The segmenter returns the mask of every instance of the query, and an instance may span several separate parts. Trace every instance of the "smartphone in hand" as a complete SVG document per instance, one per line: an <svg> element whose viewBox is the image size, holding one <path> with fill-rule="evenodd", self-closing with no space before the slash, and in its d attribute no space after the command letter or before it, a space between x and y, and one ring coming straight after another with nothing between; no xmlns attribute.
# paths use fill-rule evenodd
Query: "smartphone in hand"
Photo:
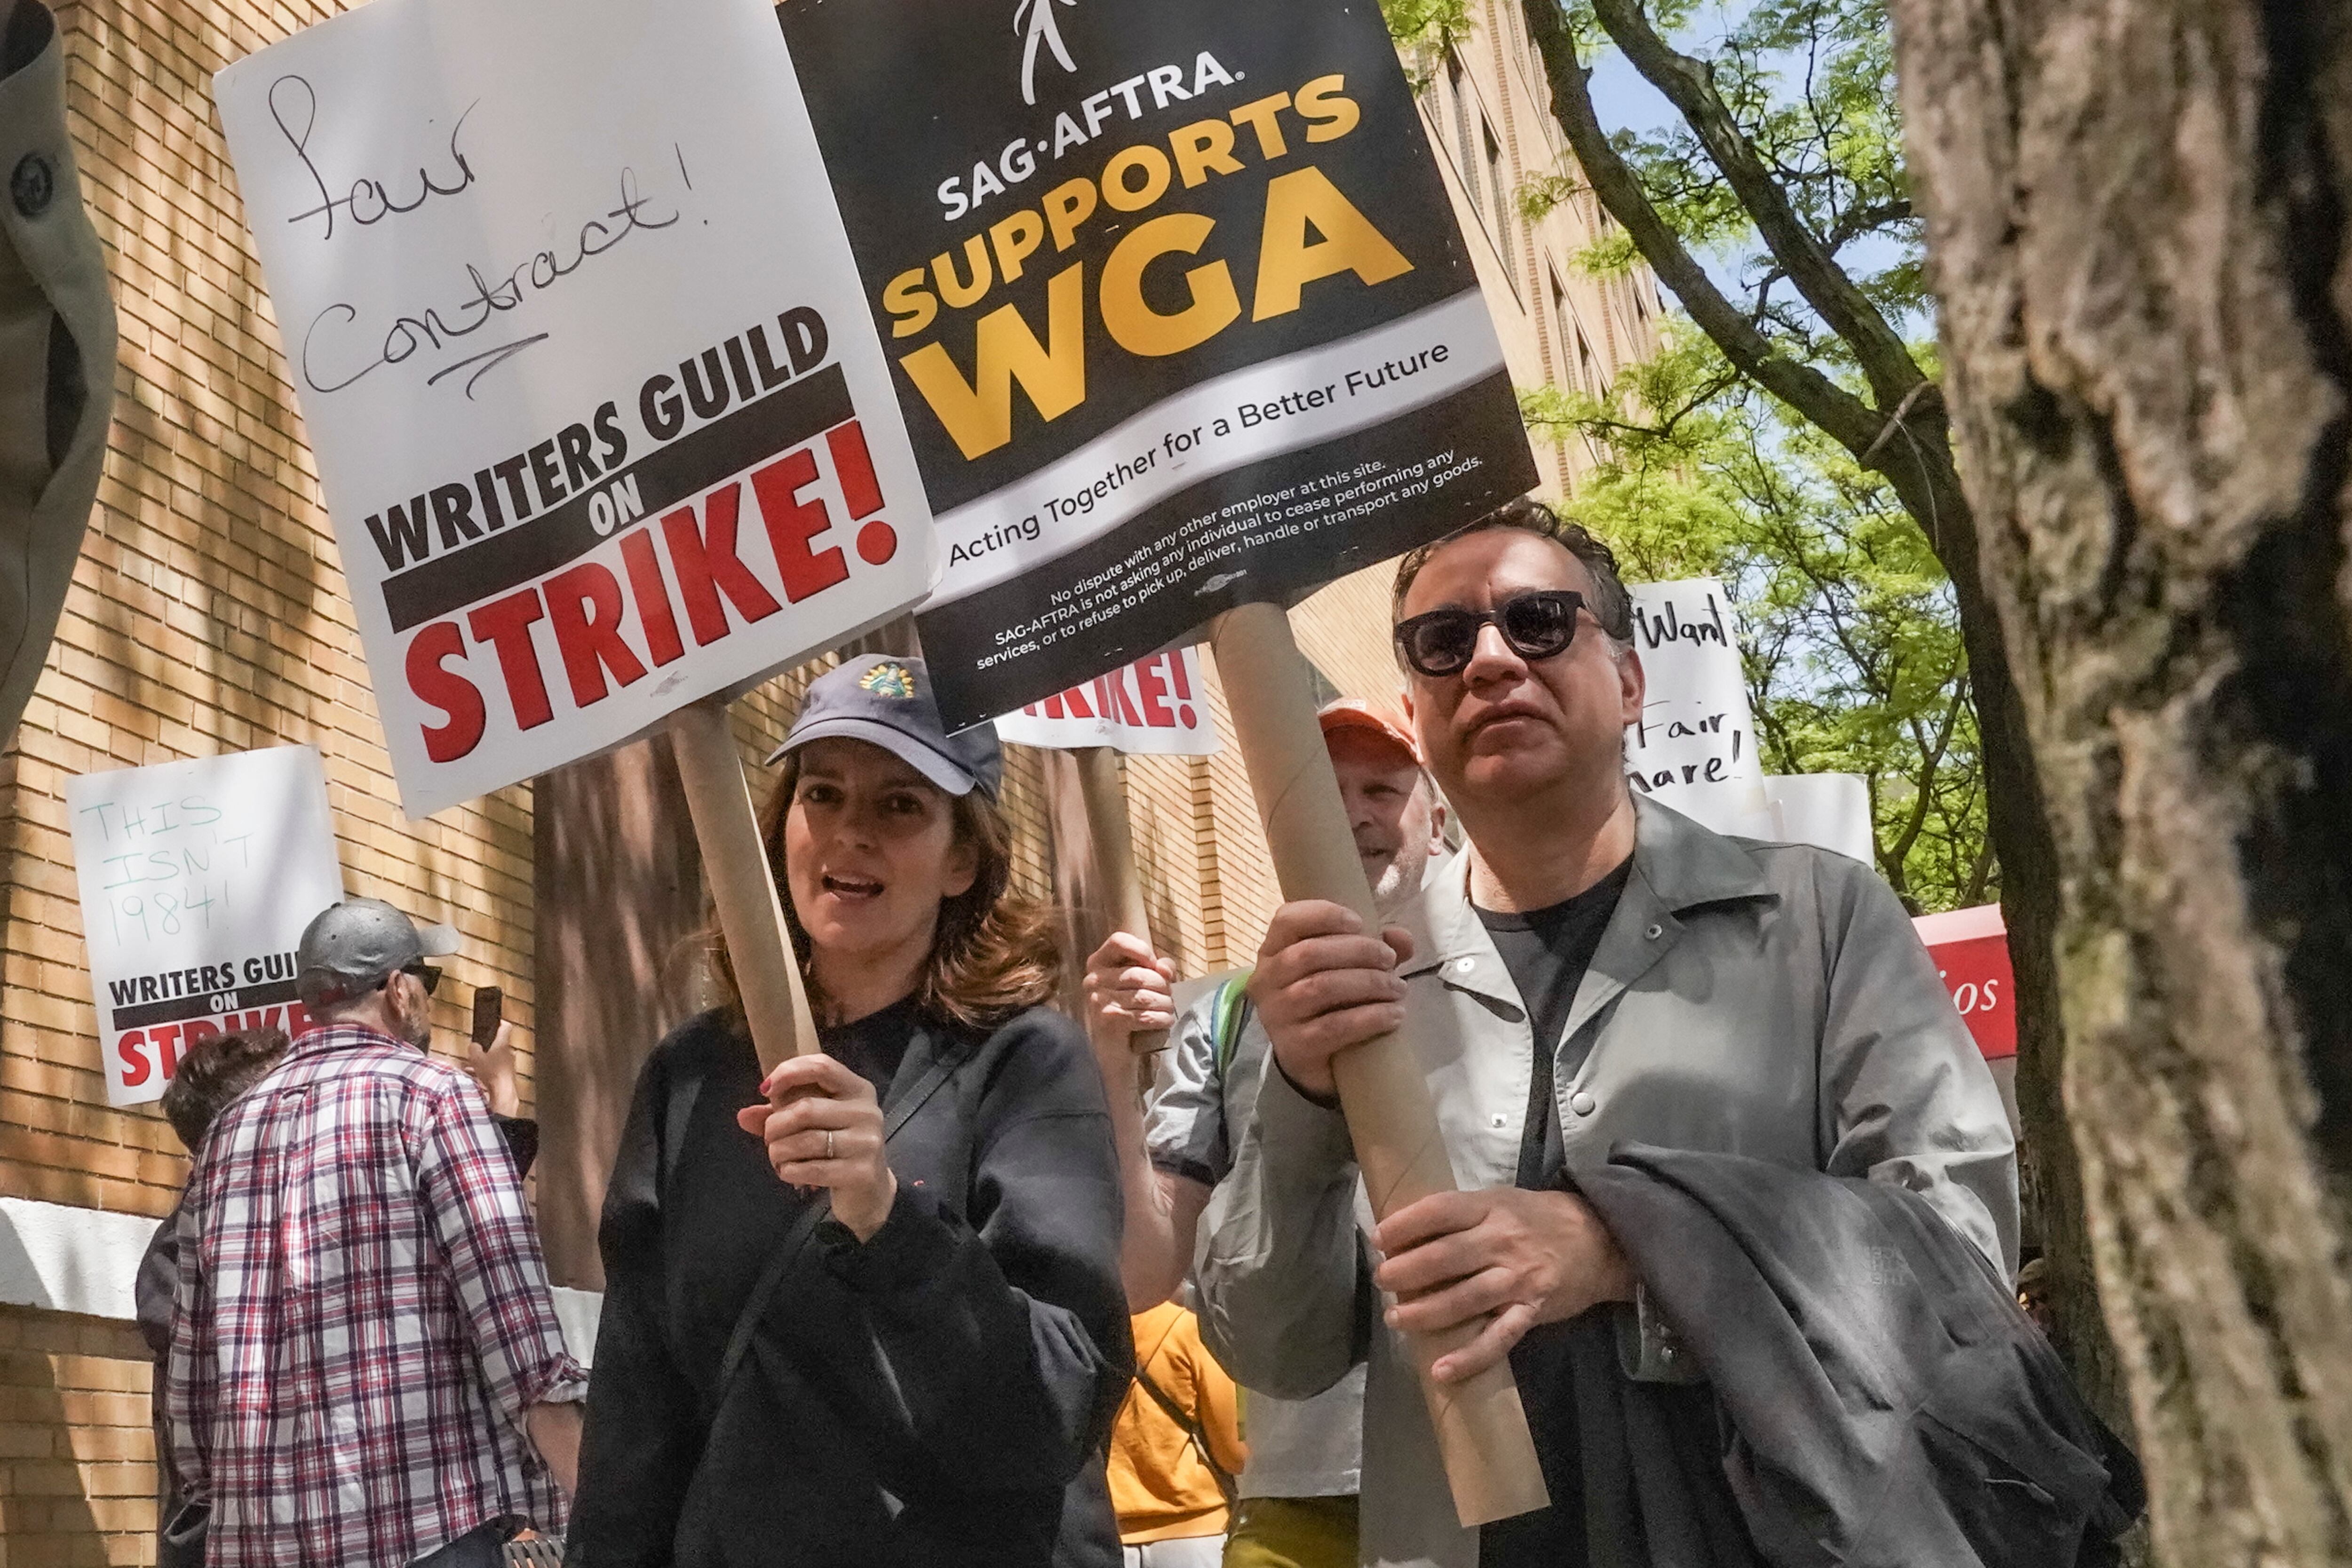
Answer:
<svg viewBox="0 0 2352 1568"><path fill-rule="evenodd" d="M502 1019L503 993L499 987L477 987L474 993L471 1038L477 1048L487 1050L492 1043Z"/></svg>

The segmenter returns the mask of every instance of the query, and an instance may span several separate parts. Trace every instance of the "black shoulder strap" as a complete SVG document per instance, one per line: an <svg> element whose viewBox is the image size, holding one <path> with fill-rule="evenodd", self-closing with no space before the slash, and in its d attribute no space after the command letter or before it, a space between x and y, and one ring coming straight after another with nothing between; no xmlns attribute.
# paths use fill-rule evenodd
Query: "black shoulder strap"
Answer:
<svg viewBox="0 0 2352 1568"><path fill-rule="evenodd" d="M1183 1408L1139 1365L1134 1376L1136 1383L1187 1436L1213 1478L1228 1507L1234 1506L1237 1500L1237 1484L1234 1477L1219 1464L1211 1448L1204 1428L1193 1415Z"/></svg>
<svg viewBox="0 0 2352 1568"><path fill-rule="evenodd" d="M727 1344L714 1394L713 1412L722 1405L758 1326L789 1264L806 1245L818 1223L832 1213L828 1194L814 1197L795 1218L770 1258L736 1321Z"/></svg>
<svg viewBox="0 0 2352 1568"><path fill-rule="evenodd" d="M713 1412L723 1404L761 1321L791 1262L806 1245L818 1223L832 1214L828 1194L813 1200L800 1214L780 1241L743 1307L730 1334L714 1393ZM886 1119L886 1144L949 1078L964 1058L964 1053L949 1052L933 1061L921 1078L912 1084Z"/></svg>

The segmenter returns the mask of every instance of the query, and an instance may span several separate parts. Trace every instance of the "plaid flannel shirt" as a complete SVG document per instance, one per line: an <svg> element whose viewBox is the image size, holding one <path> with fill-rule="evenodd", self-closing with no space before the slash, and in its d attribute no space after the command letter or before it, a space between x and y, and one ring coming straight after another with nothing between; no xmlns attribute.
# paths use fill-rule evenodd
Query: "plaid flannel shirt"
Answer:
<svg viewBox="0 0 2352 1568"><path fill-rule="evenodd" d="M482 1524L507 1517L560 1531L567 1506L523 1430L530 1405L583 1399L587 1373L564 1352L531 1212L478 1090L465 1074L369 1028L333 1025L303 1034L278 1068L222 1114L201 1148L192 1183L163 1404L168 1437L184 1482L214 1500L208 1562L216 1568L267 1564L397 1568Z"/></svg>

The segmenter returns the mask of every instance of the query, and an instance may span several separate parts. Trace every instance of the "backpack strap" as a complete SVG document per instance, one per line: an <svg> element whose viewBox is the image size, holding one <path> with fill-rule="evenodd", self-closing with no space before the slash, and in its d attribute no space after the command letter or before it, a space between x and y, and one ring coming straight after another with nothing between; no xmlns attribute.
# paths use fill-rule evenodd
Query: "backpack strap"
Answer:
<svg viewBox="0 0 2352 1568"><path fill-rule="evenodd" d="M1202 1425L1150 1375L1145 1363L1139 1363L1134 1375L1135 1383L1186 1436L1211 1473L1229 1510L1236 1507L1239 1501L1237 1479L1216 1460Z"/></svg>

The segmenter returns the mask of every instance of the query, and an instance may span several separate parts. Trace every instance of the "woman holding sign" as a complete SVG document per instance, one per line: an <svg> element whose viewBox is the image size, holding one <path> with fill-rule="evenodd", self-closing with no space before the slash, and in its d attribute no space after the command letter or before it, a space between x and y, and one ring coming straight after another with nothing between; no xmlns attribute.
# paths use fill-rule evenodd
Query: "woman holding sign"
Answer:
<svg viewBox="0 0 2352 1568"><path fill-rule="evenodd" d="M919 659L866 657L820 678L778 756L785 763L761 823L824 1050L787 1060L763 1083L720 943L718 967L731 1004L689 1021L658 1046L641 1074L602 1221L606 1286L568 1562L593 1565L1082 1565L1115 1568L1121 1554L1103 1478L1102 1443L1129 1377L1131 1349L1118 1268L1119 1190L1100 1082L1079 1027L1046 1007L1057 961L1044 912L1009 894L1009 831L994 800L1003 768L992 730L944 734Z"/></svg>

